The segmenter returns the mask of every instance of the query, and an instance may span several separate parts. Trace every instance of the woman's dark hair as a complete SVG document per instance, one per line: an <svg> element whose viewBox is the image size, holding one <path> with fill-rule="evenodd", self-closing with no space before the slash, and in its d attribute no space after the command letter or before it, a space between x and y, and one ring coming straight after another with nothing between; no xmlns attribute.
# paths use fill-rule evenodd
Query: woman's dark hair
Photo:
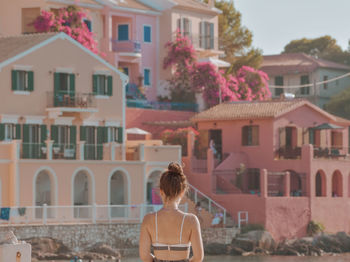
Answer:
<svg viewBox="0 0 350 262"><path fill-rule="evenodd" d="M187 191L188 184L187 186L187 180L182 168L179 164L173 162L168 165L168 169L162 173L160 180L160 188L165 194L168 199L173 199L177 197L182 193L186 191Z"/></svg>

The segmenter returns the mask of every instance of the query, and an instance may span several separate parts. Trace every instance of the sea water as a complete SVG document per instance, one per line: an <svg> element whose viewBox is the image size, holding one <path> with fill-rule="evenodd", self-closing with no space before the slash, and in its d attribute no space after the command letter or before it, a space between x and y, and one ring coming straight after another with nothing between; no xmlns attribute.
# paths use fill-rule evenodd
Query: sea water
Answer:
<svg viewBox="0 0 350 262"><path fill-rule="evenodd" d="M328 256L318 257L309 257L303 256L305 257L287 256L252 256L248 257L232 256L206 256L203 262L350 262L350 254L343 254L341 255ZM125 262L141 262L140 258L125 258L120 261ZM94 260L94 262L114 262L112 261L98 261ZM55 261L58 262L70 262L68 261ZM83 262L88 262L87 260L83 260ZM46 261L49 262L54 262L52 261Z"/></svg>

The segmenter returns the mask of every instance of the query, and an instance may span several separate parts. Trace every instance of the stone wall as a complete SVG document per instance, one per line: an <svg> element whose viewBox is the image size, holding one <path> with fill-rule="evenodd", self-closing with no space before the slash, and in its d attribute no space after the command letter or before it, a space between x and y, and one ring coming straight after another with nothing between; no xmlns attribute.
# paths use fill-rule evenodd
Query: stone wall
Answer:
<svg viewBox="0 0 350 262"><path fill-rule="evenodd" d="M105 243L121 251L123 255L137 254L140 228L140 224L76 224L72 225L30 225L8 226L0 226L0 234L9 230L12 230L19 239L23 240L36 237L47 237L62 241L67 246L76 251L84 250L97 243ZM210 228L202 230L203 244L216 243L229 244L234 236L238 233L238 229L234 228Z"/></svg>

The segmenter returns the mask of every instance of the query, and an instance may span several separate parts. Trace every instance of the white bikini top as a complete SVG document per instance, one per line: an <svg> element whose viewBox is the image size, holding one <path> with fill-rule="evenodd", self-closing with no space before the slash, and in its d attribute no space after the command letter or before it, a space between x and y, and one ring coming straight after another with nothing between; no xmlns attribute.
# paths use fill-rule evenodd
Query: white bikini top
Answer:
<svg viewBox="0 0 350 262"><path fill-rule="evenodd" d="M158 235L157 216L157 211L155 214L156 238L156 243L153 243L152 245L154 250L163 250L182 251L186 251L190 248L191 244L191 243L186 244L182 244L182 237L183 225L185 220L186 214L184 214L181 225L180 235L179 244L171 244L171 245L160 243L158 241Z"/></svg>

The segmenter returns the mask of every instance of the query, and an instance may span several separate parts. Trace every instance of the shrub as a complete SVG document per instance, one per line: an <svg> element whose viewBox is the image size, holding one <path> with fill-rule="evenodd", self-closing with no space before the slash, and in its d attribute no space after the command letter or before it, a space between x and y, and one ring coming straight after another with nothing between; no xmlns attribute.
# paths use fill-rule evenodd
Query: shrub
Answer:
<svg viewBox="0 0 350 262"><path fill-rule="evenodd" d="M181 145L182 147L182 156L187 156L187 135L189 131L195 132L193 133L198 136L198 132L194 129L191 127L187 127L189 128L180 128L176 130L168 130L170 129L164 130L161 134L161 138L164 144L177 145Z"/></svg>
<svg viewBox="0 0 350 262"><path fill-rule="evenodd" d="M311 236L315 235L324 231L325 229L324 225L322 223L311 220L308 225L307 228L307 233L310 237Z"/></svg>
<svg viewBox="0 0 350 262"><path fill-rule="evenodd" d="M260 224L248 224L241 227L241 234L243 234L247 233L251 231L255 231L260 230L265 231L265 229L264 225Z"/></svg>

